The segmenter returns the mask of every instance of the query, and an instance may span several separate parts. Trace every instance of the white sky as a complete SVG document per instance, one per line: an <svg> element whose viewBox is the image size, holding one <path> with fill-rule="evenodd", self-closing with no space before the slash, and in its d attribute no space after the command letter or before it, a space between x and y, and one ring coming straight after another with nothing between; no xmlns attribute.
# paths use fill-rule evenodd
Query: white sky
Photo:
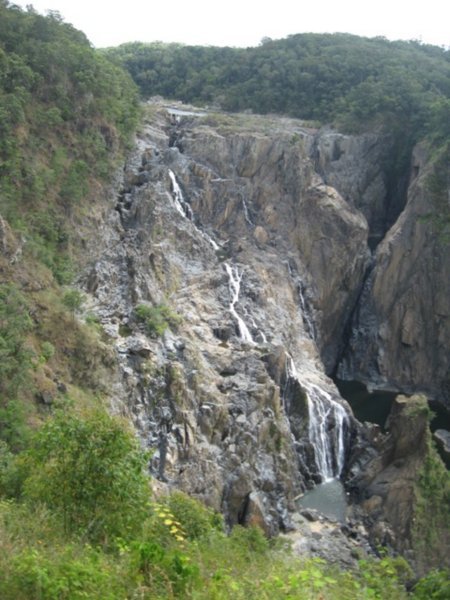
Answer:
<svg viewBox="0 0 450 600"><path fill-rule="evenodd" d="M59 11L65 20L84 32L95 47L101 47L117 45L129 41L160 41L202 45L257 46L263 37L282 38L290 34L308 32L345 32L365 36L383 36L389 39L414 39L441 46L450 46L450 3L446 0L370 0L310 0L303 2L296 0L273 0L269 2L250 2L246 0L223 0L219 3L208 0L41 0L12 1L19 6L33 5L38 12L43 13L50 9Z"/></svg>

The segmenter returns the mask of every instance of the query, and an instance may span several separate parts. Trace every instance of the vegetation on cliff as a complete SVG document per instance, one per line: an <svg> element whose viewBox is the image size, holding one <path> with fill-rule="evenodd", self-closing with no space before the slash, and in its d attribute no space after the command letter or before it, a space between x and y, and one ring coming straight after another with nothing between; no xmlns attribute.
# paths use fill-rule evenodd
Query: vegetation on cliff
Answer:
<svg viewBox="0 0 450 600"><path fill-rule="evenodd" d="M70 251L70 218L84 207L93 182L108 176L117 157L137 123L138 107L135 87L124 72L92 49L85 35L62 21L56 13L44 18L30 9L25 12L3 0L0 4L0 213L26 241L25 251L47 266L60 283L67 283L71 278Z"/></svg>
<svg viewBox="0 0 450 600"><path fill-rule="evenodd" d="M127 73L93 50L84 34L63 22L56 13L43 17L30 8L26 11L3 0L0 4L0 240L2 251L0 258L0 347L1 369L0 398L0 437L16 450L23 446L27 424L37 425L53 401L64 396L71 385L78 388L77 394L97 394L100 386L99 368L108 361L108 351L94 327L80 323L74 317L75 306L67 301L78 292L62 287L70 283L74 274L84 231L87 213L95 214L95 201L101 184L107 181L129 141L139 118L137 91Z"/></svg>

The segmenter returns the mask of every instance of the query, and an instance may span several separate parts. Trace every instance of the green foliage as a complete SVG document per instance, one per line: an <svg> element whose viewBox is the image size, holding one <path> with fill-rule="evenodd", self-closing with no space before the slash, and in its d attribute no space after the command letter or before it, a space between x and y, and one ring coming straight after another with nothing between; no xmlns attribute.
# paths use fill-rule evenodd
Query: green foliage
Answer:
<svg viewBox="0 0 450 600"><path fill-rule="evenodd" d="M108 50L107 54L126 67L145 96L158 95L196 103L215 103L227 110L240 111L249 109L259 113L278 112L301 118L326 122L334 121L353 129L366 128L384 124L389 129L394 128L399 132L403 129L423 127L430 119L428 107L439 99L449 99L450 93L448 51L414 42L390 42L383 38L368 39L346 34L308 34L293 35L281 40L269 41L257 47L244 49L190 46L156 43L149 44L132 43ZM440 124L446 108L442 102L434 109Z"/></svg>
<svg viewBox="0 0 450 600"><path fill-rule="evenodd" d="M39 15L30 6L26 11L3 0L0 4L0 212L14 228L19 229L27 240L25 253L46 265L59 283L69 283L73 269L70 260L70 235L64 224L69 214L77 213L86 201L93 182L108 175L118 154L127 143L137 123L138 109L136 89L127 74L93 49L84 35L52 12L46 17Z"/></svg>
<svg viewBox="0 0 450 600"><path fill-rule="evenodd" d="M167 501L167 506L176 520L180 523L182 528L188 539L197 539L206 535L214 529L221 531L223 530L223 524L221 516L208 509L187 495L181 492L174 492L169 497Z"/></svg>
<svg viewBox="0 0 450 600"><path fill-rule="evenodd" d="M168 327L173 328L177 327L181 320L180 316L174 312L165 304L160 304L155 306L151 306L146 304L141 304L136 307L135 312L136 318L143 323L145 329L148 334L153 337L161 337Z"/></svg>
<svg viewBox="0 0 450 600"><path fill-rule="evenodd" d="M61 516L66 533L79 532L91 540L104 540L118 536L127 538L138 530L147 511L148 493L148 481L144 474L146 459L133 435L125 429L121 422L103 412L98 411L81 417L76 415L59 413L45 424L36 435L27 453L29 476L25 482L25 497L34 502L42 502Z"/></svg>
<svg viewBox="0 0 450 600"><path fill-rule="evenodd" d="M434 570L429 573L414 586L412 597L416 600L447 600L450 596L450 570Z"/></svg>
<svg viewBox="0 0 450 600"><path fill-rule="evenodd" d="M450 178L450 141L446 141L438 145L434 152L434 157L432 165L432 171L426 180L426 190L429 195L431 212L427 217L432 223L438 235L443 241L448 243L450 240L450 204L449 200Z"/></svg>
<svg viewBox="0 0 450 600"><path fill-rule="evenodd" d="M65 292L62 299L62 302L70 311L74 313L81 308L83 301L84 297L82 293L78 290L74 289L70 289Z"/></svg>
<svg viewBox="0 0 450 600"><path fill-rule="evenodd" d="M15 554L0 577L0 595L3 600L74 600L78 599L105 600L114 600L127 597L127 577L109 557L100 551L89 546L80 546L68 543L54 548L46 546L42 542L31 548L24 548Z"/></svg>
<svg viewBox="0 0 450 600"><path fill-rule="evenodd" d="M43 341L41 344L41 356L44 362L46 362L52 358L52 357L55 353L55 348L53 344L51 342L47 341Z"/></svg>
<svg viewBox="0 0 450 600"><path fill-rule="evenodd" d="M360 569L359 578L361 584L367 596L365 597L383 600L385 598L398 598L404 596L404 585L413 575L411 568L408 564L402 557L392 558L385 556L378 561L368 560L362 560L359 564Z"/></svg>
<svg viewBox="0 0 450 600"><path fill-rule="evenodd" d="M25 381L32 364L33 353L26 347L26 334L32 330L32 323L25 298L13 284L0 284L0 407L4 408L9 400L15 397L21 384Z"/></svg>
<svg viewBox="0 0 450 600"><path fill-rule="evenodd" d="M0 440L4 441L13 452L19 451L26 447L30 433L27 423L27 406L21 401L17 399L11 399L3 405L0 405Z"/></svg>
<svg viewBox="0 0 450 600"><path fill-rule="evenodd" d="M413 542L419 556L424 564L425 568L430 564L441 564L447 557L448 545L450 541L450 475L433 444L429 433L427 453L416 488L416 500L413 535Z"/></svg>
<svg viewBox="0 0 450 600"><path fill-rule="evenodd" d="M196 501L178 495L173 502L170 497L159 504L153 504L140 529L135 531L133 537L117 538L114 543L104 544L102 538L94 548L75 535L70 535L62 529L59 511L38 503L0 501L0 598L7 600L51 600L141 598L145 600L161 600L171 598L205 600L285 600L289 598L307 600L359 600L380 599L405 600L408 596L403 585L404 578L410 578L410 571L402 559L363 560L353 571L342 572L320 560L304 560L293 556L285 545L270 544L259 529L235 527L229 537L213 524L207 529L204 520L201 534L191 539L179 533L182 527L168 507L171 502L177 507L188 508L187 525L196 520L191 513L196 506L201 514L210 513ZM413 598L444 598L447 582L443 573L432 573L416 585ZM0 448L0 468L3 463ZM178 533L171 532L175 525Z"/></svg>

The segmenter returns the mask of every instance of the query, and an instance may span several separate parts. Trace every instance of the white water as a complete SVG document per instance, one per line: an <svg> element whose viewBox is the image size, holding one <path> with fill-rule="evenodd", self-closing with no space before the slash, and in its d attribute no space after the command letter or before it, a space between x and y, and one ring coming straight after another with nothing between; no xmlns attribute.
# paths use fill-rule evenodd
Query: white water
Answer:
<svg viewBox="0 0 450 600"><path fill-rule="evenodd" d="M313 319L310 312L307 308L307 306L303 290L306 288L298 274L296 275L289 259L286 259L285 263L287 267L289 275L296 287L298 291L299 302L302 316L303 323L307 334L309 335L312 340L316 341L317 336L316 331L316 327Z"/></svg>
<svg viewBox="0 0 450 600"><path fill-rule="evenodd" d="M268 341L266 336L262 330L258 328L258 326L254 318L250 315L249 319L251 324L255 331L256 329L257 331L259 336L262 342L262 343L266 344Z"/></svg>
<svg viewBox="0 0 450 600"><path fill-rule="evenodd" d="M187 218L192 221L193 219L193 215L192 210L189 204L185 201L180 187L172 170L169 169L169 174L171 181L172 185L173 197L175 206L177 210L182 216Z"/></svg>
<svg viewBox="0 0 450 600"><path fill-rule="evenodd" d="M229 308L230 312L237 322L241 340L250 344L255 343L251 334L244 320L240 317L235 308L239 300L240 288L243 272L239 273L238 267L225 263L225 269L229 278L229 286L231 298ZM220 247L214 239L195 225L193 212L190 206L185 200L180 187L172 170L169 169L169 174L172 186L172 195L176 209L183 217L189 219L193 224L196 229L207 242L212 246L215 251L220 250ZM265 335L260 331L263 341L266 341Z"/></svg>
<svg viewBox="0 0 450 600"><path fill-rule="evenodd" d="M230 266L227 262L224 265L229 278L229 286L231 298L229 309L231 314L236 320L238 324L240 338L245 342L254 344L254 341L247 326L242 318L237 314L235 307L239 300L240 288L243 272L239 273L237 266Z"/></svg>
<svg viewBox="0 0 450 600"><path fill-rule="evenodd" d="M286 376L297 380L306 392L308 403L309 420L308 425L308 437L314 449L314 454L317 471L324 481L339 477L343 470L345 458L345 441L344 434L348 421L348 416L343 406L333 400L330 394L313 383L300 381L292 356L287 355L286 370Z"/></svg>

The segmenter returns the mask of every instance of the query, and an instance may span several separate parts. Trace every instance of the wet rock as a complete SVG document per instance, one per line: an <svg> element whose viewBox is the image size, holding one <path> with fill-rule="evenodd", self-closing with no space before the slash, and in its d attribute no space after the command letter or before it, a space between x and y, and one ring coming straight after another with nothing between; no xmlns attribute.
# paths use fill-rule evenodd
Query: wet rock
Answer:
<svg viewBox="0 0 450 600"><path fill-rule="evenodd" d="M111 408L131 418L144 444L153 451L152 473L223 512L230 526L250 516L272 535L290 523L289 512L295 509L294 498L315 481L321 480L313 441L310 437L307 390L321 389L327 402L339 402L339 395L323 368L331 369L340 353L343 329L361 288L368 259L366 219L351 201L316 172L316 138L326 134L304 130L298 122L279 120L257 131L214 128L195 116L184 122L171 122L163 111L156 110L152 122L146 125L128 159L116 193L111 195L120 207L120 214L111 207L89 247L82 281L93 310L112 334L109 342L117 363L108 381ZM143 330L137 335L133 318L136 305L168 306L166 330L162 336L148 337ZM174 190L175 180L192 215L179 208ZM345 148L348 155L367 145L366 137ZM327 431L336 433L340 422L335 415L327 420ZM347 423L345 445L360 434ZM239 286L231 286L229 272L232 266ZM295 376L288 372L289 359L297 366ZM250 334L242 340L242 322ZM300 142L290 143L295 132ZM234 293L238 298L230 309Z"/></svg>
<svg viewBox="0 0 450 600"><path fill-rule="evenodd" d="M387 424L390 433L382 441L379 452L367 463L359 475L353 481L353 485L357 487L362 500L361 507L365 515L371 541L373 545L384 544L402 553L410 549L413 524L415 500L415 483L423 466L427 454L428 426L428 405L426 397L417 395L411 397L399 396L394 400Z"/></svg>
<svg viewBox="0 0 450 600"><path fill-rule="evenodd" d="M434 437L436 441L438 446L448 462L450 462L450 432L443 429L439 429L434 432Z"/></svg>

